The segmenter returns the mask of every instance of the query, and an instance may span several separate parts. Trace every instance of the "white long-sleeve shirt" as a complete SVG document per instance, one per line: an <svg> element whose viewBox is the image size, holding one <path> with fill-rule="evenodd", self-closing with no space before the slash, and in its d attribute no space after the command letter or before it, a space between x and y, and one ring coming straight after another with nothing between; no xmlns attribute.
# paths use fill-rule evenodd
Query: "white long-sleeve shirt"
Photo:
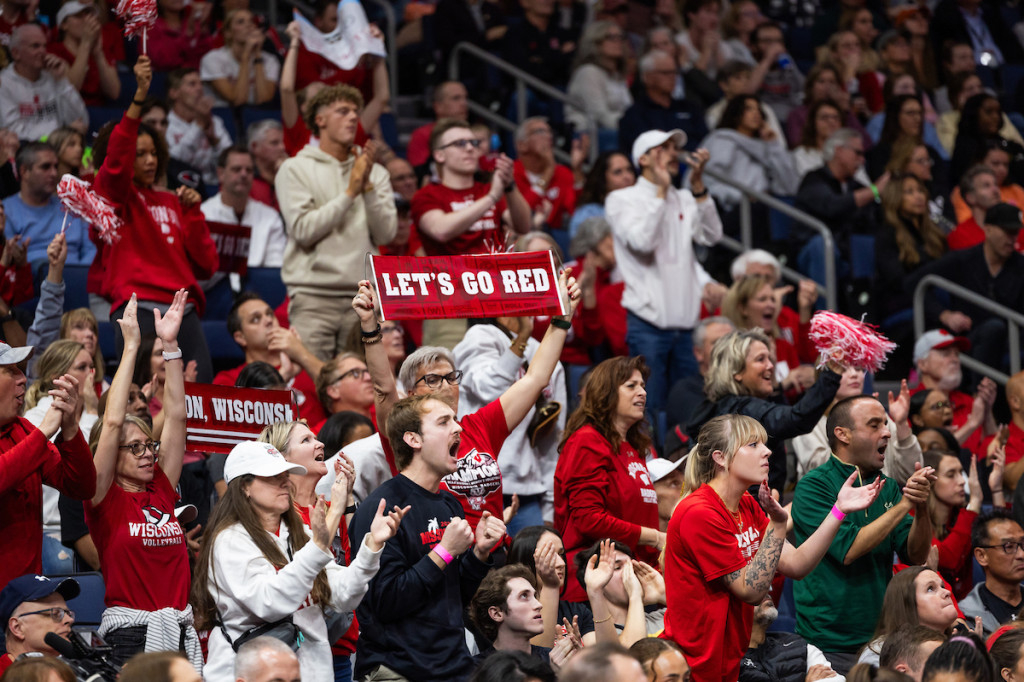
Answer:
<svg viewBox="0 0 1024 682"><path fill-rule="evenodd" d="M170 156L196 168L202 172L204 182L209 185L217 185L216 164L220 152L231 146L232 140L222 119L216 115L212 117L217 144L211 144L202 128L195 122L187 122L172 110L168 115L168 127L166 135Z"/></svg>
<svg viewBox="0 0 1024 682"><path fill-rule="evenodd" d="M206 220L236 225L244 225L251 228L248 259L248 267L280 267L283 262L283 255L287 240L283 222L279 213L269 206L253 199L248 199L243 216L239 219L234 209L223 202L222 195L218 193L201 204L201 210Z"/></svg>
<svg viewBox="0 0 1024 682"><path fill-rule="evenodd" d="M606 199L606 217L612 229L617 265L625 285L622 304L625 309L660 329L693 329L699 321L703 287L712 280L696 260L693 243L709 246L715 244L722 236L722 224L713 201L708 199L698 203L689 190L669 188L664 199L657 198L657 186L641 176L635 185L611 192Z"/></svg>
<svg viewBox="0 0 1024 682"><path fill-rule="evenodd" d="M89 115L83 100L77 91L66 78L57 79L45 69L36 81L31 81L19 74L12 64L0 72L0 128L10 129L22 140L37 140L51 133L58 128L80 120L84 125L88 125Z"/></svg>
<svg viewBox="0 0 1024 682"><path fill-rule="evenodd" d="M457 367L464 372L460 389L459 418L475 412L499 398L526 372L526 363L532 360L540 344L533 338L528 339L524 357L520 358L512 352L510 339L498 328L489 324L477 324L470 327L462 340L453 351ZM552 428L531 447L527 431L536 411L536 406L532 407L519 425L511 431L498 454L498 462L503 478L503 490L505 494L534 495L543 494L550 499L553 516L553 480L558 458L558 439L565 425L568 406L565 376L561 363L557 363L543 394L547 401L561 403L562 409Z"/></svg>
<svg viewBox="0 0 1024 682"><path fill-rule="evenodd" d="M240 523L220 532L216 537L208 579L210 591L214 598L222 620L232 640L236 640L248 629L292 615L294 624L301 630L304 640L298 652L302 679L306 682L331 682L334 678L333 663L325 618L320 605L312 603L310 593L319 570L326 569L331 591L331 607L340 612L352 611L365 595L370 579L378 572L381 550L371 553L363 540L362 548L349 568L335 563L331 554L322 550L311 541L293 553L289 563L278 570L267 560ZM233 682L235 652L219 627L215 627L209 637L209 654L202 673L206 682ZM278 535L268 534L284 555L288 556L288 529L282 522Z"/></svg>

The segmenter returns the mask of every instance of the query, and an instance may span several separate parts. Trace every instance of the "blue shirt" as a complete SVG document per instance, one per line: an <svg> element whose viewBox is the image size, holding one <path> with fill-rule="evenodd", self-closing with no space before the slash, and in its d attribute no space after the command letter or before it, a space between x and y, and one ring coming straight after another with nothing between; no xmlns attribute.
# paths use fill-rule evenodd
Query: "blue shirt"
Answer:
<svg viewBox="0 0 1024 682"><path fill-rule="evenodd" d="M26 205L18 193L2 200L6 216L5 238L10 239L20 234L23 243L28 238L27 260L33 264L47 260L46 250L55 235L60 232L65 213L60 200L56 194L52 195L47 205L42 207L34 207ZM66 233L68 252L66 265L91 265L96 252L95 245L89 240L87 224L76 216L68 214Z"/></svg>

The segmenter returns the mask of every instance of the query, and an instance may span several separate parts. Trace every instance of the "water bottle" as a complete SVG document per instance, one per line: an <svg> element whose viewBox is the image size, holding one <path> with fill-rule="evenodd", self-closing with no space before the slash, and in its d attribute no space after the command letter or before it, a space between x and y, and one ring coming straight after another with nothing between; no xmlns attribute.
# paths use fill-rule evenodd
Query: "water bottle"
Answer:
<svg viewBox="0 0 1024 682"><path fill-rule="evenodd" d="M777 60L777 64L779 68L784 70L788 69L793 66L793 62L791 58L788 54L784 53L779 56Z"/></svg>

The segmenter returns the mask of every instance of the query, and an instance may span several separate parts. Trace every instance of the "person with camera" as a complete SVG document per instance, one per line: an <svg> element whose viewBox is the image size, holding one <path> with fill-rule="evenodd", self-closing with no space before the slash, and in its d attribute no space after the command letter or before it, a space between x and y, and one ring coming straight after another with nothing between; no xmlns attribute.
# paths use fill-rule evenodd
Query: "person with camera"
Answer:
<svg viewBox="0 0 1024 682"><path fill-rule="evenodd" d="M16 660L24 654L33 653L54 656L59 655L45 640L47 634L53 633L64 638L68 635L74 622L74 612L68 609L66 601L77 597L81 588L75 579L54 580L43 575L27 574L10 581L0 593L0 619L5 631L5 654L0 655L0 676Z"/></svg>
<svg viewBox="0 0 1024 682"><path fill-rule="evenodd" d="M212 512L196 566L192 600L199 626L210 629L209 654L202 674L207 682L228 682L234 679L234 661L241 645L262 635L277 637L296 650L305 682L328 682L335 679L325 609L340 613L352 611L361 601L370 581L377 573L385 543L394 536L408 508L385 512L386 500L380 499L360 541L364 548L346 568L335 563L331 548L346 508L339 502L328 508L322 495L310 510L308 530L294 504L289 474L305 475L306 467L290 462L270 443L247 441L234 446L225 463L224 478L228 488ZM345 500L355 473L342 467L332 488L332 500Z"/></svg>

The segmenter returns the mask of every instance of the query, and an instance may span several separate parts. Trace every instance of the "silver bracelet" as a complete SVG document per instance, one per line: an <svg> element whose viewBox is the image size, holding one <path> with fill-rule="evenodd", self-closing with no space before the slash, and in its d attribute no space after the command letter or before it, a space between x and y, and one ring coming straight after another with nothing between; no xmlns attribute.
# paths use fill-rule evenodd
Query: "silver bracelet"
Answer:
<svg viewBox="0 0 1024 682"><path fill-rule="evenodd" d="M178 350L171 352L163 351L162 354L164 360L167 361L182 359L183 355L180 347Z"/></svg>

